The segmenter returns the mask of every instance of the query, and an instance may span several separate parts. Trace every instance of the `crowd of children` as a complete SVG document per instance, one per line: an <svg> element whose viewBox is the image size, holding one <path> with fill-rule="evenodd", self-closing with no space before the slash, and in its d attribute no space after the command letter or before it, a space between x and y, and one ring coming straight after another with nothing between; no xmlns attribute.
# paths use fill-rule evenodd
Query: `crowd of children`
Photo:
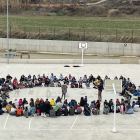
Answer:
<svg viewBox="0 0 140 140"><path fill-rule="evenodd" d="M78 104L76 100L71 100L68 104L66 99L62 104L61 98L59 96L55 102L53 98L49 103L48 99L47 98L45 102L43 99L36 99L35 103L33 98L32 97L29 103L26 99L26 98L18 100L20 101L15 100L13 104L10 100L10 102L7 102L6 98L9 98L9 91L25 88L41 87L44 84L45 87L61 87L62 82L67 85L70 85L71 88L83 88L83 82L87 88L90 88L91 83L93 83L93 88L98 89L99 83L102 81L103 84L105 80L110 80L110 79L107 75L103 81L100 76L95 77L91 74L88 79L86 75L85 75L78 80L73 76L70 75L65 77L64 78L62 74L60 74L59 78L53 75L53 72L50 77L50 78L44 74L43 75L43 76L38 75L37 78L35 75L26 77L23 75L21 76L19 81L15 77L12 82L12 78L9 74L4 78L0 78L0 114L4 113L3 112L2 108L6 108L7 112L11 115L19 116L22 115L28 117L28 115L34 115L35 113L42 116L46 116L46 114L52 117L55 116L59 116L64 115L64 116L77 114L81 114L82 112L87 116L91 114L91 112L94 114L100 114L100 100L94 101L92 101L90 107L87 101L87 97L83 98L83 96ZM131 82L129 78L128 79L124 78L126 77L120 76L120 78L115 77L114 80L122 79L122 85L123 89L121 93L119 94L122 95L125 99L124 101L122 98L121 104L119 100L116 101L117 105L116 112L124 113L132 112L132 108L136 111L140 105L140 101L139 97L137 103L133 102L132 107L130 106L130 102L132 95L139 96L140 87L137 90L135 85ZM114 108L113 100L111 99L108 103L105 99L103 113L108 114L109 112L113 112ZM82 110L81 106L82 108L83 106L83 112Z"/></svg>
<svg viewBox="0 0 140 140"><path fill-rule="evenodd" d="M34 102L34 100L32 97L29 102L28 102L25 97L22 101L22 99L19 99L19 102L16 98L13 103L12 101L8 102L5 99L2 104L2 102L0 102L0 114L4 113L4 112L8 113L13 116L25 116L27 119L29 115L30 116L41 115L42 117L51 116L49 117L64 116L73 115L78 114L76 115L81 114L83 113L86 116L90 116L92 112L93 115L99 115L100 113L100 104L101 104L99 100L95 101L95 100L91 102L91 103L89 106L87 96L81 98L79 102L79 104L76 100L72 99L69 103L67 100L67 99L63 102L62 103L62 99L58 96L56 100L52 99L50 102L48 99L45 100L37 98ZM139 108L139 105L133 101L132 105L122 98L120 102L118 98L116 101L116 113L127 114L131 114L134 112L132 111L138 112ZM107 114L111 112L114 112L114 104L112 99L110 99L108 103L106 99L104 102L103 114ZM4 109L5 107L6 111L2 110L3 107ZM138 99L139 103L140 101L140 96Z"/></svg>
<svg viewBox="0 0 140 140"><path fill-rule="evenodd" d="M102 80L100 76L96 76L98 77L96 78L91 74L87 79L87 75L84 75L83 79L81 76L79 80L76 80L75 76L71 76L71 74L68 75L70 76L63 77L63 76L61 73L58 79L52 72L50 77L49 77L44 74L42 76L38 75L37 78L34 74L33 76L29 75L27 77L23 75L22 74L20 78L18 81L16 77L13 79L9 74L5 77L7 78L0 78L0 87L1 85L0 92L0 99L2 98L3 100L7 98L9 98L9 91L21 89L26 88L31 88L30 92L34 91L31 89L34 87L43 87L41 86L50 87L62 87L62 84L70 85L71 88L84 88L84 84L83 86L84 83L86 88L90 88L90 83L93 83L95 89L96 88L97 88L99 81L100 80Z"/></svg>

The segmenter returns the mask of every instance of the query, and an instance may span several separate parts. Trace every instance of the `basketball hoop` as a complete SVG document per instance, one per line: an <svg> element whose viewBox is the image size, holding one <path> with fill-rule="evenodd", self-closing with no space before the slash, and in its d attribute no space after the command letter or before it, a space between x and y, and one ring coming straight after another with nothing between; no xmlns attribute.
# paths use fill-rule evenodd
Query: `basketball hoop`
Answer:
<svg viewBox="0 0 140 140"><path fill-rule="evenodd" d="M88 43L86 42L83 42L79 43L79 49L82 49L82 59L81 66L83 66L83 53L84 49L88 49Z"/></svg>

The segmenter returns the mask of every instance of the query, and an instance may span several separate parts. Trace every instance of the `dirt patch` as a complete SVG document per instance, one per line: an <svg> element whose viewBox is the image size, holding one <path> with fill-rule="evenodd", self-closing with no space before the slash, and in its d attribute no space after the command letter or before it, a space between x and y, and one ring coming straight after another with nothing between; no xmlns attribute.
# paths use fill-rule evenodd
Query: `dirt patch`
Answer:
<svg viewBox="0 0 140 140"><path fill-rule="evenodd" d="M119 17L121 14L119 10L117 9L110 9L108 12L108 16L111 17Z"/></svg>

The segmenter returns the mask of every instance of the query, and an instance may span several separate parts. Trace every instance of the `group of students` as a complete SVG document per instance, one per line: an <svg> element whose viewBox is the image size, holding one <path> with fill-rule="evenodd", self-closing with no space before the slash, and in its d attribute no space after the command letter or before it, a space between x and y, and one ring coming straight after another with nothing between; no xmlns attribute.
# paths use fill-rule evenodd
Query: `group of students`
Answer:
<svg viewBox="0 0 140 140"><path fill-rule="evenodd" d="M96 78L91 74L88 79L86 75L84 75L83 79L82 77L77 81L75 77L70 75L65 77L64 78L62 74L60 74L59 78L55 77L52 72L50 78L44 74L43 75L43 76L38 75L37 78L35 75L26 77L22 75L19 81L19 84L17 78L14 78L13 82L12 83L12 78L9 74L6 76L6 80L5 78L0 78L0 87L1 85L0 94L0 100L2 104L1 106L4 107L8 108L7 111L11 113L11 115L14 111L14 115L22 115L24 111L26 115L29 114L31 115L37 113L37 114L41 114L43 109L44 110L48 110L44 112L47 113L51 114L50 111L54 110L54 104L55 106L55 113L59 112L59 110L63 112L67 110L67 106L69 105L70 109L68 112L73 108L73 105L67 104L66 103L66 99L64 104L60 103L62 104L63 109L58 107L58 109L56 103L52 104L53 100L53 98L50 103L47 99L44 102L42 98L41 100L37 99L35 103L35 105L32 97L30 103L27 102L26 99L18 101L15 101L14 104L11 102L7 103L6 100L9 96L9 91L12 91L13 89L26 88L32 88L35 86L43 86L42 84L47 87L50 86L61 87L64 85L61 85L61 80L67 86L70 82L70 87L73 88L77 88L79 83L79 88L83 88L82 84L85 83L86 87L89 88L91 83L93 83L94 87L92 88L98 89L98 98L97 102L93 101L91 103L93 108L91 109L88 104L86 98L81 98L81 100L79 104L79 107L83 105L85 114L91 114L87 112L93 112L93 114L99 114L100 111L101 93L103 89L103 85L105 80L110 80L107 75L105 78L103 81L99 75ZM139 96L138 92L140 91L140 86L138 90L136 90L136 86L132 83L131 82L129 78L127 79L121 75L118 79L117 76L113 79L115 80L122 79L122 86L123 88L122 93L119 94L126 98L125 103L121 103L120 105L117 105L117 111L118 109L121 113L122 111L122 107L127 113L127 111L130 107L130 100L133 94ZM106 112L112 112L113 108L113 103L111 106L111 101L110 100L108 104L106 100L104 106L104 114L109 114ZM77 106L78 106L77 102L74 100L70 101L77 104L75 108L74 109L77 110ZM140 100L133 104L140 105ZM63 98L63 93L64 91L62 88L62 96ZM44 109L44 105L46 108L48 109ZM9 110L10 107L13 110ZM61 103L61 98L60 97L60 101ZM40 111L39 113L39 109L40 107ZM15 110L16 110L16 114L15 114ZM65 100L65 95L64 98Z"/></svg>
<svg viewBox="0 0 140 140"><path fill-rule="evenodd" d="M27 98L17 100L16 98L12 104L12 101L8 102L5 99L3 103L1 101L0 104L0 114L1 116L4 112L8 113L13 116L26 116L24 117L28 118L28 116L32 116L39 115L43 117L48 117L65 116L78 114L82 114L82 113L86 116L90 116L91 114L95 115L99 115L100 113L100 105L101 103L98 99L97 101L93 100L89 106L87 96L81 98L79 104L76 100L72 99L69 103L66 98L62 104L62 99L58 96L56 100L52 99L50 102L47 98L45 101L42 98L40 99L37 98L35 102L33 98L31 98L29 103L26 99ZM116 101L116 113L127 114L131 114L134 112L132 111L138 112L139 108L139 105L133 101L132 105L129 104L127 99L125 100L122 98L120 102L118 98ZM107 114L106 115L109 113L114 112L114 104L112 99L110 99L108 103L106 99L104 102L103 114ZM140 101L140 96L138 99L139 103ZM6 110L4 111L3 109L5 108Z"/></svg>
<svg viewBox="0 0 140 140"><path fill-rule="evenodd" d="M101 79L99 75L96 79L92 74L88 77L86 76L88 75L84 75L83 79L81 76L79 80L76 80L75 76L71 76L71 74L68 75L70 76L63 77L63 76L61 73L58 79L52 72L50 77L49 77L44 74L41 77L40 74L38 76L32 75L34 76L28 75L27 77L23 75L21 75L20 80L19 78L19 82L15 76L14 80L9 74L5 77L7 78L0 78L0 87L1 85L0 92L0 98L4 99L9 98L9 91L16 90L24 88L42 87L44 85L46 87L62 87L62 84L70 85L71 88L84 88L83 83L84 83L87 88L90 88L90 83L93 82L94 86L95 87L96 87L99 80ZM32 93L32 90L31 91Z"/></svg>
<svg viewBox="0 0 140 140"><path fill-rule="evenodd" d="M131 106L130 102L128 102L127 98L125 99L122 98L120 102L118 98L116 101L116 113L127 114L133 114L133 111L136 112L140 111L139 110L140 105L138 104L138 100L140 103L140 97L139 97L137 102L133 101ZM114 104L112 99L110 99L108 103L106 99L104 102L103 114L107 114L106 115L111 112L114 112Z"/></svg>
<svg viewBox="0 0 140 140"><path fill-rule="evenodd" d="M0 78L0 86L2 86L1 90L0 91L7 92L10 90L17 89L27 88L40 87L44 85L46 87L61 87L61 84L62 82L67 85L70 85L71 89L72 88L76 87L74 88L80 87L78 88L83 88L83 85L81 84L85 83L86 87L89 88L92 81L96 84L97 82L100 78L100 76L96 77L98 78L93 78L95 77L91 74L87 79L87 75L84 75L83 79L81 76L79 80L76 80L75 76L71 76L71 74L68 75L70 76L63 77L63 76L61 73L58 79L52 72L50 77L49 77L44 74L41 77L40 74L37 76L33 75L32 77L30 74L27 76L21 75L20 79L18 81L16 77L13 79L9 74L5 77L7 78Z"/></svg>
<svg viewBox="0 0 140 140"><path fill-rule="evenodd" d="M26 77L23 75L21 76L19 82L16 77L13 79L13 83L12 81L12 77L8 74L6 77L6 79L4 78L0 78L0 86L5 85L5 84L13 86L13 89L22 88L26 87L27 89L27 87L32 88L35 86L44 86L42 85L49 87L47 86L54 87L61 87L61 82L59 81L61 81L65 82L63 83L69 85L69 83L71 87L74 88L74 87L77 88L77 87L82 88L82 83L85 83L86 87L90 87L90 83L93 82L95 85L96 86L98 82L98 80L102 79L101 78L98 74L97 78L96 78L91 74L88 78L87 75L84 75L84 78L80 77L79 80L76 80L75 76L71 76L71 74L68 75L70 76L63 77L63 76L61 73L58 79L52 72L50 78L44 74L41 77L40 74L36 77L34 74L33 76L29 75Z"/></svg>
<svg viewBox="0 0 140 140"><path fill-rule="evenodd" d="M30 116L41 115L42 117L51 116L49 117L64 116L73 115L77 114L77 115L82 113L82 111L85 116L90 116L91 114L92 109L96 107L99 112L100 108L100 103L98 99L94 106L92 101L90 107L89 104L87 102L87 96L84 97L86 98L81 97L81 99L79 103L77 103L77 101L73 99L69 102L68 103L67 98L62 104L62 99L58 96L56 100L52 99L50 102L47 98L45 101L41 98L42 99L36 99L36 101L35 102L33 98L31 98L29 103L26 99L27 98L17 100L16 98L12 104L12 101L8 102L5 99L3 103L1 101L0 104L0 114L1 116L4 112L7 113L8 113L13 116L25 116L27 119L29 115ZM4 111L3 109L5 108L6 110Z"/></svg>

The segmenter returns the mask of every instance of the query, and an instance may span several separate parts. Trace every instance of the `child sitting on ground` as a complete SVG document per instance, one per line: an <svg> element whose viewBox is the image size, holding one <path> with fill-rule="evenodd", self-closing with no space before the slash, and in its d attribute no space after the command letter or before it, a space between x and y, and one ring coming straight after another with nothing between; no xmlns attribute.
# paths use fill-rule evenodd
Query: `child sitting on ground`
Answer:
<svg viewBox="0 0 140 140"><path fill-rule="evenodd" d="M75 86L75 88L78 88L78 83L76 81Z"/></svg>
<svg viewBox="0 0 140 140"><path fill-rule="evenodd" d="M38 85L40 86L38 87L42 87L42 82L40 80Z"/></svg>
<svg viewBox="0 0 140 140"><path fill-rule="evenodd" d="M88 83L86 83L86 87L89 89L90 88L90 84Z"/></svg>
<svg viewBox="0 0 140 140"><path fill-rule="evenodd" d="M58 87L61 87L61 83L59 81L58 83Z"/></svg>
<svg viewBox="0 0 140 140"><path fill-rule="evenodd" d="M54 83L54 87L58 87L58 84L56 80Z"/></svg>
<svg viewBox="0 0 140 140"><path fill-rule="evenodd" d="M74 88L74 84L72 83L70 84L71 88Z"/></svg>
<svg viewBox="0 0 140 140"><path fill-rule="evenodd" d="M38 87L39 85L37 81L35 81L35 87Z"/></svg>
<svg viewBox="0 0 140 140"><path fill-rule="evenodd" d="M19 101L19 102L20 107L23 103L21 98Z"/></svg>
<svg viewBox="0 0 140 140"><path fill-rule="evenodd" d="M83 88L82 85L81 81L79 84L79 88Z"/></svg>
<svg viewBox="0 0 140 140"><path fill-rule="evenodd" d="M19 106L17 110L17 116L16 114L17 117L22 115L22 112L25 110L22 110L20 106Z"/></svg>
<svg viewBox="0 0 140 140"><path fill-rule="evenodd" d="M75 114L77 114L77 115L82 113L82 109L79 104L76 110Z"/></svg>

